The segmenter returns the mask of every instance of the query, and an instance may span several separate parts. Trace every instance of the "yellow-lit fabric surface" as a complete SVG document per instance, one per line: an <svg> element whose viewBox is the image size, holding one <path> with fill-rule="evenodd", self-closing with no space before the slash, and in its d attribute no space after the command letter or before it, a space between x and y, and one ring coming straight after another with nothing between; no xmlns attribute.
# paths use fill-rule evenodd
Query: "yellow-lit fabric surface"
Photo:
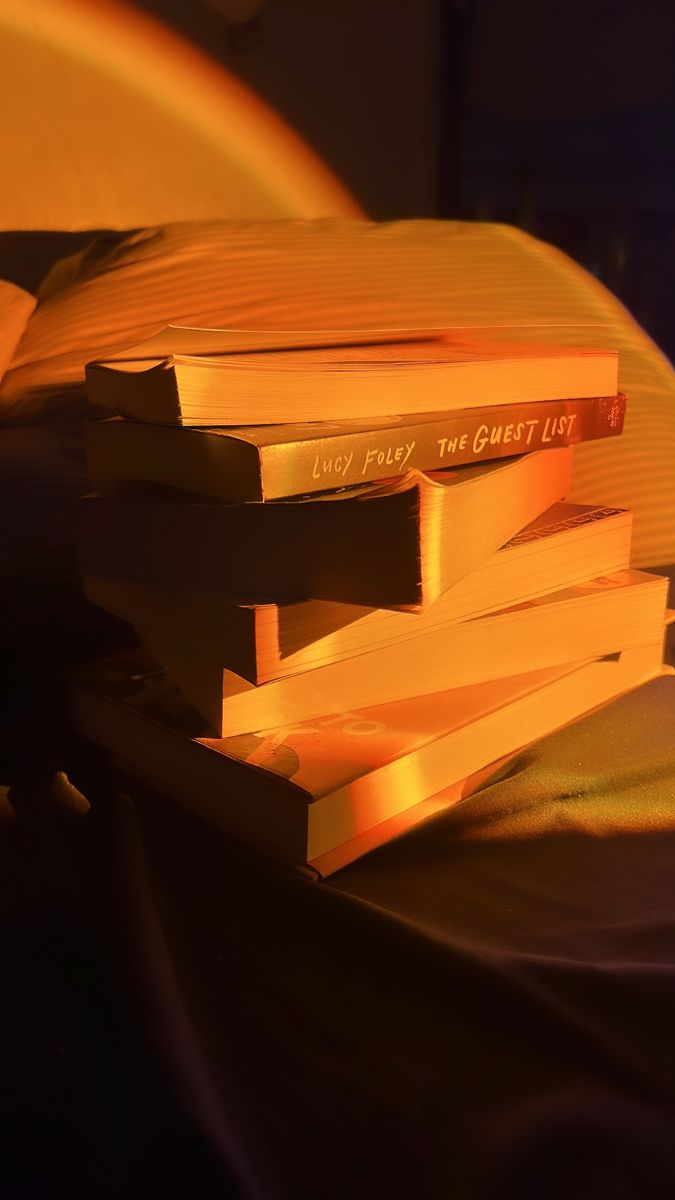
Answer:
<svg viewBox="0 0 675 1200"><path fill-rule="evenodd" d="M620 384L630 400L623 437L617 440L581 445L575 452L572 500L625 506L636 510L634 563L639 566L675 561L675 496L671 482L675 452L675 378L671 366L617 300L589 274L557 250L513 228L485 223L411 221L377 224L359 220L331 219L316 221L258 221L176 225L132 235L119 246L83 265L76 281L38 305L0 391L2 417L20 422L72 410L72 399L43 393L43 387L81 382L85 362L142 339L167 322L201 325L352 328L406 324L497 326L505 324L559 327L528 331L528 336L578 345L609 345L620 352Z"/></svg>
<svg viewBox="0 0 675 1200"><path fill-rule="evenodd" d="M675 1193L673 1022L675 995L675 679L657 680L522 753L491 784L450 812L352 865L321 885L266 864L165 801L138 797L107 810L106 846L115 848L117 890L107 895L136 1011L146 1012L145 1047L158 1049L182 1102L249 1195L364 1200L379 1197L474 1200L551 1196L559 1200L628 1200Z"/></svg>

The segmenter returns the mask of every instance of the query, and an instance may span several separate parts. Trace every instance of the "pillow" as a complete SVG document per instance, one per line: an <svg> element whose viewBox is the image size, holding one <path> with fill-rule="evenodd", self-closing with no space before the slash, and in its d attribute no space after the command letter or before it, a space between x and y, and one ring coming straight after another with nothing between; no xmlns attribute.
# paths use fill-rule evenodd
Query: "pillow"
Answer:
<svg viewBox="0 0 675 1200"><path fill-rule="evenodd" d="M18 344L26 328L27 323L35 307L36 302L35 297L13 283L0 279L0 381L14 356Z"/></svg>
<svg viewBox="0 0 675 1200"><path fill-rule="evenodd" d="M410 324L471 326L528 325L528 337L571 344L612 346L620 351L620 385L630 398L623 437L576 447L571 500L629 507L635 511L634 562L638 565L675 562L675 499L671 483L675 451L675 376L667 361L621 305L598 281L559 251L514 228L498 224L421 220L377 224L365 220L323 219L318 220L236 221L176 224L137 232L83 255L73 281L38 304L0 390L0 414L6 420L30 420L82 405L71 389L82 386L84 363L146 338L169 322L205 326L349 328ZM63 390L59 398L49 393L56 385Z"/></svg>

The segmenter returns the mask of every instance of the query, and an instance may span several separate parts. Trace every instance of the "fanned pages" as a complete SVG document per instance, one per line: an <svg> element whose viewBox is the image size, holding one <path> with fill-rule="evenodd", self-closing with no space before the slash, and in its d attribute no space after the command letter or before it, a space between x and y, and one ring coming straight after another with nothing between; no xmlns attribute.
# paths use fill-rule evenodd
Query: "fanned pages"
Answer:
<svg viewBox="0 0 675 1200"><path fill-rule="evenodd" d="M119 580L84 576L85 593L91 601L132 623L138 629L149 629L200 657L209 656L256 685L347 659L451 624L480 616L628 568L633 516L626 510L557 503L529 525L472 572L451 587L423 613L415 614L319 600L282 604L245 605L229 603L216 591L172 591Z"/></svg>
<svg viewBox="0 0 675 1200"><path fill-rule="evenodd" d="M390 417L390 413L407 414L456 410L510 403L615 395L617 391L617 353L607 350L493 341L486 337L467 338L467 331L456 331L428 341L399 341L243 352L208 353L201 356L176 353L155 359L146 357L88 364L86 375L91 403L143 421L189 425L246 425L302 421Z"/></svg>
<svg viewBox="0 0 675 1200"><path fill-rule="evenodd" d="M394 484L320 494L303 500L227 505L149 494L117 496L94 495L80 503L80 561L84 574L178 590L214 589L250 600L320 598L387 608L424 608L564 495L570 482L571 449L539 452L429 476L413 471Z"/></svg>
<svg viewBox="0 0 675 1200"><path fill-rule="evenodd" d="M150 626L137 628L139 639L220 737L290 725L341 712L349 706L361 709L597 657L645 643L664 622L669 580L664 577L629 571L587 583L477 620L414 633L390 646L256 687L226 668L211 654L198 655Z"/></svg>

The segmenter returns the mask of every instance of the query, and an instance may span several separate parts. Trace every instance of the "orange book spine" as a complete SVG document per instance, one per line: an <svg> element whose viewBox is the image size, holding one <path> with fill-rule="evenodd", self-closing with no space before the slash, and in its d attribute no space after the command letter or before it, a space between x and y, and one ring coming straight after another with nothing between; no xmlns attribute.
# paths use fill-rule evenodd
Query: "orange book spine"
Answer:
<svg viewBox="0 0 675 1200"><path fill-rule="evenodd" d="M512 456L533 451L571 446L580 442L619 435L623 428L627 397L622 395L497 406L476 410L468 410L421 421L401 419L384 427L356 429L350 424L345 432L335 432L315 438L293 438L293 427L289 425L277 444L258 446L262 499L276 499L397 477L414 468L427 472Z"/></svg>

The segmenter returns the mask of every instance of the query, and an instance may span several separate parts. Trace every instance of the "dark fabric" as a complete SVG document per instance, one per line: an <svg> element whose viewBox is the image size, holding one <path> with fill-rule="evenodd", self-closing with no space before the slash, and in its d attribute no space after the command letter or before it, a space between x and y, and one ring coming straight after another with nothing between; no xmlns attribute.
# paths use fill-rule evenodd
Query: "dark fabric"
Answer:
<svg viewBox="0 0 675 1200"><path fill-rule="evenodd" d="M148 802L138 807L138 867L155 896L157 922L182 1009L163 1015L175 1024L174 1063L189 1031L193 1069L204 1071L218 1115L227 1121L261 1195L342 1197L661 1196L675 1193L674 1095L675 1029L675 679L654 682L518 757L503 778L446 815L320 884L265 868L176 811Z"/></svg>
<svg viewBox="0 0 675 1200"><path fill-rule="evenodd" d="M167 802L150 796L100 801L91 820L111 868L100 890L108 933L147 1062L166 1077L168 1092L244 1196L276 1197L589 1198L667 1197L675 1192L674 1092L675 1030L675 678L657 680L520 755L488 787L442 817L320 883L266 863Z"/></svg>
<svg viewBox="0 0 675 1200"><path fill-rule="evenodd" d="M524 752L477 794L439 818L321 882L265 862L167 801L149 795L119 796L77 749L51 748L52 764L14 784L0 810L4 952L11 985L3 990L3 1141L12 1148L0 1160L3 1195L211 1196L502 1200L509 1197L608 1200L675 1195L675 678L655 681ZM87 800L63 778L48 775L60 756Z"/></svg>
<svg viewBox="0 0 675 1200"><path fill-rule="evenodd" d="M149 1200L162 1180L164 1197L199 1196L200 1200L225 1200L231 1194L227 1167L219 1160L168 1085L162 1069L149 1050L147 1026L136 1017L132 991L125 991L124 958L117 957L106 896L112 847L101 839L101 823L85 816L87 804L62 780L31 778L29 790L15 789L11 798L0 788L0 1195L6 1200Z"/></svg>

